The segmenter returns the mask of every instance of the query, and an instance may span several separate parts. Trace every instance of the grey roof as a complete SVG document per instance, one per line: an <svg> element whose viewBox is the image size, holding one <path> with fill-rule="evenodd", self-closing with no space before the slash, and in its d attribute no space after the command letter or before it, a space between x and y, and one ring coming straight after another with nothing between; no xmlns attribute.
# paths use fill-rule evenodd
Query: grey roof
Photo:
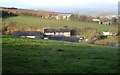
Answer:
<svg viewBox="0 0 120 75"><path fill-rule="evenodd" d="M80 39L76 37L72 37L71 35L71 37L59 36L53 36L49 37L49 39L54 40L58 40L71 42L78 42L79 40Z"/></svg>
<svg viewBox="0 0 120 75"><path fill-rule="evenodd" d="M11 34L14 36L40 36L44 34L39 31L16 31Z"/></svg>
<svg viewBox="0 0 120 75"><path fill-rule="evenodd" d="M48 33L57 32L70 32L70 29L64 29L66 28L62 29L44 29L44 33L50 32Z"/></svg>

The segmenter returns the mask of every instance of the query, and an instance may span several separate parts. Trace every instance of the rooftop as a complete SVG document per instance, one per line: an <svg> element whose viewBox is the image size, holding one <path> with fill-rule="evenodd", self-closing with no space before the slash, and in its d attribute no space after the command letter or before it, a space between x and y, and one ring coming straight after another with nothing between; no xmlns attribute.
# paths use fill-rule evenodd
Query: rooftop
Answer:
<svg viewBox="0 0 120 75"><path fill-rule="evenodd" d="M39 36L44 34L39 31L15 31L15 33L14 31L12 35L15 36Z"/></svg>
<svg viewBox="0 0 120 75"><path fill-rule="evenodd" d="M44 33L47 32L70 32L70 29L44 29Z"/></svg>

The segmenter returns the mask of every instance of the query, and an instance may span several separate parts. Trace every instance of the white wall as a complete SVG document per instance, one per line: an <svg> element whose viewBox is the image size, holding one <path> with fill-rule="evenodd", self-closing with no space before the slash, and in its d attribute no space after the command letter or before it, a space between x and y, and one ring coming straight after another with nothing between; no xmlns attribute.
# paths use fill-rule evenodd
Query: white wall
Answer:
<svg viewBox="0 0 120 75"><path fill-rule="evenodd" d="M35 36L27 36L25 37L31 38L35 38Z"/></svg>
<svg viewBox="0 0 120 75"><path fill-rule="evenodd" d="M47 35L63 35L68 37L69 35L70 37L70 32L59 32L61 33L57 32L55 34L53 33L44 33Z"/></svg>
<svg viewBox="0 0 120 75"><path fill-rule="evenodd" d="M44 33L47 35L54 35L54 33Z"/></svg>
<svg viewBox="0 0 120 75"><path fill-rule="evenodd" d="M70 32L64 32L64 34L62 35L69 37L70 36Z"/></svg>
<svg viewBox="0 0 120 75"><path fill-rule="evenodd" d="M103 35L107 36L110 35L114 35L110 32L103 32Z"/></svg>
<svg viewBox="0 0 120 75"><path fill-rule="evenodd" d="M20 36L23 37L34 38L36 37L34 36Z"/></svg>

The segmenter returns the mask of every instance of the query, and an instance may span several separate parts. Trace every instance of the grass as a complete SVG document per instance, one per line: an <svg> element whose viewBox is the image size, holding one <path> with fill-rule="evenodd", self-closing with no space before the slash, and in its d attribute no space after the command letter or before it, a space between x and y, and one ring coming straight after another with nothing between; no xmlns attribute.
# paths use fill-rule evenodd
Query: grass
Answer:
<svg viewBox="0 0 120 75"><path fill-rule="evenodd" d="M118 67L118 48L114 47L107 46L89 45L83 45L78 43L74 43L59 41L46 40L38 39L34 39L15 37L7 36L3 36L2 40L3 50L3 73L117 73L119 72ZM64 51L59 51L57 50L61 49Z"/></svg>
<svg viewBox="0 0 120 75"><path fill-rule="evenodd" d="M3 19L3 22L7 22L5 23L12 21L14 21L18 23L18 25L26 27L27 26L34 26L49 27L62 27L67 26L71 28L75 28L88 27L96 29L103 31L106 31L113 27L114 26L110 25L112 26L100 25L96 23L84 22L76 21L72 21L60 20L56 20L42 19L35 17L30 17L22 16L18 16L16 17L11 17Z"/></svg>

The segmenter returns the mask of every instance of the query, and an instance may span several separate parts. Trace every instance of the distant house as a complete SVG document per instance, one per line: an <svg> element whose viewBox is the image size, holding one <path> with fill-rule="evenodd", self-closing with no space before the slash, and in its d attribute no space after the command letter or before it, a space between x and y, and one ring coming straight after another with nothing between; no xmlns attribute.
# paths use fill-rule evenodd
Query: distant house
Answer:
<svg viewBox="0 0 120 75"><path fill-rule="evenodd" d="M92 19L92 22L99 23L97 24L109 25L111 24L111 22L102 20L103 19Z"/></svg>
<svg viewBox="0 0 120 75"><path fill-rule="evenodd" d="M119 33L111 32L107 31L109 32L103 32L103 35L106 36L115 36Z"/></svg>
<svg viewBox="0 0 120 75"><path fill-rule="evenodd" d="M92 23L93 22L101 24L103 23L99 20L101 19L92 19Z"/></svg>
<svg viewBox="0 0 120 75"><path fill-rule="evenodd" d="M44 34L39 31L16 31L11 34L14 36L26 37L31 38L43 38Z"/></svg>
<svg viewBox="0 0 120 75"><path fill-rule="evenodd" d="M93 22L100 22L100 19L92 19Z"/></svg>
<svg viewBox="0 0 120 75"><path fill-rule="evenodd" d="M99 24L108 25L110 25L112 23L108 21L100 21Z"/></svg>
<svg viewBox="0 0 120 75"><path fill-rule="evenodd" d="M47 35L62 35L67 37L71 36L71 30L69 29L44 29L44 34Z"/></svg>
<svg viewBox="0 0 120 75"><path fill-rule="evenodd" d="M58 14L56 17L57 20L63 19L66 20L70 20L70 18L72 14L70 13L60 13L62 14Z"/></svg>
<svg viewBox="0 0 120 75"><path fill-rule="evenodd" d="M104 37L105 36L109 36L112 35L112 32L103 32Z"/></svg>

